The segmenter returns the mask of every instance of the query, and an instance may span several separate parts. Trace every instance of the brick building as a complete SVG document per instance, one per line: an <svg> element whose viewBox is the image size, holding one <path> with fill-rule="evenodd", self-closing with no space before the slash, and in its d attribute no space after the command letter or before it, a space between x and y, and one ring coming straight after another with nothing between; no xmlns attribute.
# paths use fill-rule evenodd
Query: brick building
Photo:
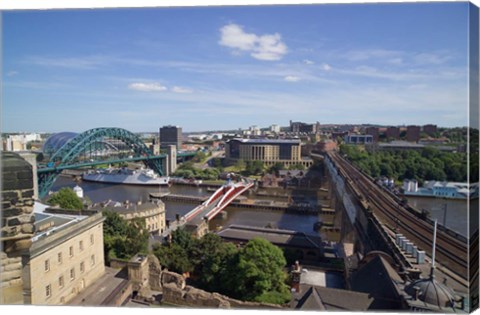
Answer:
<svg viewBox="0 0 480 315"><path fill-rule="evenodd" d="M420 138L420 128L419 126L411 125L407 127L406 134L406 140L410 142L418 142Z"/></svg>

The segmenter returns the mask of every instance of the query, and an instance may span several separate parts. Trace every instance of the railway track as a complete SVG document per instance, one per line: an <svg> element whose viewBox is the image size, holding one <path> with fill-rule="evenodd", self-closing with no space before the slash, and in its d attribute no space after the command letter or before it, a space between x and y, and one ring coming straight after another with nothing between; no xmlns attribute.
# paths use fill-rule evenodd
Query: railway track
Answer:
<svg viewBox="0 0 480 315"><path fill-rule="evenodd" d="M370 209L383 223L401 233L417 245L421 249L431 254L432 241L433 237L433 225L421 218L419 214L412 213L387 194L375 183L350 163L336 153L332 153L328 155L335 164L359 199L368 204ZM468 281L468 244L448 234L441 230L437 231L436 261L462 278Z"/></svg>

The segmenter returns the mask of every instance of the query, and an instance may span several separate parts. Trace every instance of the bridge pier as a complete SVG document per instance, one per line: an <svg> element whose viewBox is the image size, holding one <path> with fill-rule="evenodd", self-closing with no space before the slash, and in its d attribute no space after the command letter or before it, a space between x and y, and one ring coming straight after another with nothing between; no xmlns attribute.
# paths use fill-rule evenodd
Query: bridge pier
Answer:
<svg viewBox="0 0 480 315"><path fill-rule="evenodd" d="M177 168L177 149L175 145L168 145L167 148L167 155L166 162L164 168L165 175L169 176L175 172Z"/></svg>

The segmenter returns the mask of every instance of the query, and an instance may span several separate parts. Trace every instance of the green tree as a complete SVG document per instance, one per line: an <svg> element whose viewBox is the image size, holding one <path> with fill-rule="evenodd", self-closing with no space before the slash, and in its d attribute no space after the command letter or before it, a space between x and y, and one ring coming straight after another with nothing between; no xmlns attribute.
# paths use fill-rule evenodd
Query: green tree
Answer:
<svg viewBox="0 0 480 315"><path fill-rule="evenodd" d="M83 208L83 204L82 201L71 188L67 187L63 187L59 191L55 193L48 199L48 203L53 206L59 206L60 208L67 209L79 210Z"/></svg>
<svg viewBox="0 0 480 315"><path fill-rule="evenodd" d="M189 259L188 252L178 244L174 243L168 245L154 245L153 250L154 255L159 259L161 265L174 272L182 274L184 273L193 271L193 266Z"/></svg>
<svg viewBox="0 0 480 315"><path fill-rule="evenodd" d="M203 236L192 250L190 256L195 267L195 273L198 277L198 285L208 291L221 292L225 292L229 290L229 288L225 286L225 279L229 278L231 274L229 267L235 259L235 256L238 252L236 248L233 244L223 242L221 238L217 235L212 233L208 233Z"/></svg>
<svg viewBox="0 0 480 315"><path fill-rule="evenodd" d="M288 287L285 282L288 277L283 269L286 265L286 261L281 250L276 246L264 239L260 238L254 238L248 242L244 248L240 251L235 275L231 275L236 279L236 290L235 295L244 299L261 302L286 303L290 298Z"/></svg>
<svg viewBox="0 0 480 315"><path fill-rule="evenodd" d="M295 163L295 164L290 165L289 170L305 170L305 166L303 164L299 163Z"/></svg>
<svg viewBox="0 0 480 315"><path fill-rule="evenodd" d="M277 162L271 166L268 171L268 173L273 174L275 174L277 176L279 175L279 171L282 170L286 169L285 168L284 164L280 162Z"/></svg>
<svg viewBox="0 0 480 315"><path fill-rule="evenodd" d="M108 210L103 212L104 219L104 247L105 255L107 262L111 256L123 259L128 259L139 253L145 253L147 250L149 233L145 226L144 220L139 219L135 219L130 222L123 219L118 213Z"/></svg>
<svg viewBox="0 0 480 315"><path fill-rule="evenodd" d="M246 165L244 160L243 159L239 159L235 164L235 168L239 171L241 171L245 169Z"/></svg>

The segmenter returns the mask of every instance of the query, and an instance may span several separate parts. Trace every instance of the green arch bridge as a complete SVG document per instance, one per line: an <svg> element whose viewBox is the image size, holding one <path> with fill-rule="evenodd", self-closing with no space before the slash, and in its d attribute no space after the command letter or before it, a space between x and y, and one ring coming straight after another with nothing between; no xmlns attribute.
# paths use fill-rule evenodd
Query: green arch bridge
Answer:
<svg viewBox="0 0 480 315"><path fill-rule="evenodd" d="M120 128L94 128L77 135L71 139L53 153L46 164L39 164L37 169L39 196L41 198L45 197L62 171L66 169L72 169L95 166L95 165L142 161L147 167L153 170L160 175L164 175L165 162L167 154L154 155L151 151L138 136L127 130ZM105 143L105 139L114 140L122 145L122 150L115 151L110 148L106 151L101 149L99 144ZM184 158L195 155L195 152L178 152L177 157Z"/></svg>

